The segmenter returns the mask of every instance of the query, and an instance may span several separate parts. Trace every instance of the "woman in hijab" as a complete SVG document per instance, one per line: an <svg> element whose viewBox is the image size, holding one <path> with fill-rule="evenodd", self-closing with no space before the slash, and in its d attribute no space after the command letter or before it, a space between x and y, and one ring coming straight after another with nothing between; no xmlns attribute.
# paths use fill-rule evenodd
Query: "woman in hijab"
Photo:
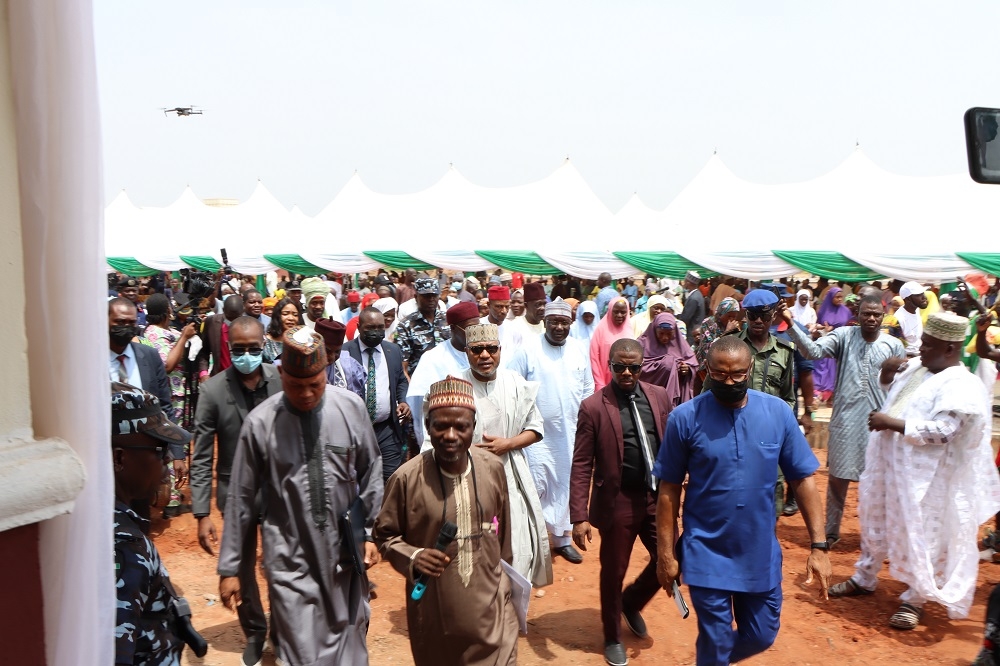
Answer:
<svg viewBox="0 0 1000 666"><path fill-rule="evenodd" d="M844 305L845 294L840 287L830 287L817 314L818 329L826 333L845 325L849 322L852 316L850 309ZM836 360L832 358L824 358L814 361L814 370L813 374L815 387L820 399L826 402L832 401L834 387L836 380Z"/></svg>
<svg viewBox="0 0 1000 666"><path fill-rule="evenodd" d="M628 303L623 297L617 297L610 303L606 316L597 324L590 342L590 356L595 387L595 393L612 381L611 370L608 364L611 346L616 340L624 338L633 338Z"/></svg>
<svg viewBox="0 0 1000 666"><path fill-rule="evenodd" d="M657 315L667 312L670 306L670 301L663 295L657 294L649 297L645 310L636 314L632 320L632 333L633 337L638 339L648 329L649 325Z"/></svg>
<svg viewBox="0 0 1000 666"><path fill-rule="evenodd" d="M641 377L645 381L665 388L673 406L679 405L693 397L694 378L698 365L694 352L684 337L678 331L676 319L672 313L662 313L656 317L639 339L643 352L643 359Z"/></svg>
<svg viewBox="0 0 1000 666"><path fill-rule="evenodd" d="M790 309L793 319L807 328L810 332L813 331L817 322L817 314L814 308L809 304L812 297L811 291L803 288L798 291L796 295L795 305Z"/></svg>
<svg viewBox="0 0 1000 666"><path fill-rule="evenodd" d="M700 393L707 371L707 352L712 343L721 336L739 329L743 318L743 313L740 302L732 297L726 297L720 301L714 314L704 319L701 325L702 336L695 348L696 362L700 369L696 374L694 393ZM686 335L681 337L686 339Z"/></svg>
<svg viewBox="0 0 1000 666"><path fill-rule="evenodd" d="M569 336L582 342L588 350L591 339L598 324L597 319L597 307L595 302L591 301L582 301L577 308L576 317L575 321L571 324Z"/></svg>
<svg viewBox="0 0 1000 666"><path fill-rule="evenodd" d="M387 297L376 300L371 306L383 313L385 321L385 335L387 340L394 342L394 337L396 330L398 321L396 315L398 307L398 303L392 298Z"/></svg>

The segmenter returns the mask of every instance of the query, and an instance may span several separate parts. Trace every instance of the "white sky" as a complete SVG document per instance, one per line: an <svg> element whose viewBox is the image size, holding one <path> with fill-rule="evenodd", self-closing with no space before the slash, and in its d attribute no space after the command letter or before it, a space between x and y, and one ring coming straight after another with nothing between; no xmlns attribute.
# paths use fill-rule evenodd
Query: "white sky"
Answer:
<svg viewBox="0 0 1000 666"><path fill-rule="evenodd" d="M568 156L600 198L615 211L635 192L652 208L663 209L716 150L736 175L757 182L789 182L821 176L849 155L857 139L870 158L887 170L919 176L965 171L962 114L971 106L1000 106L999 42L1000 2L643 1L388 1L276 0L272 2L95 0L95 23L103 128L106 197L110 201L123 187L136 205L161 206L172 202L187 184L201 197L247 198L259 177L281 202L315 215L357 170L370 188L387 193L415 192L436 183L451 162L472 183L505 187L545 178ZM204 116L164 117L160 107L202 106Z"/></svg>

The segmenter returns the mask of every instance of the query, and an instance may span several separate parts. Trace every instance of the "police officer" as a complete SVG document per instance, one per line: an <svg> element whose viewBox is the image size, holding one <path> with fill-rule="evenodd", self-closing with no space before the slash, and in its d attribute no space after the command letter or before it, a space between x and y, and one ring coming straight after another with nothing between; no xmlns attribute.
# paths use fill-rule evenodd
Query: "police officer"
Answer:
<svg viewBox="0 0 1000 666"><path fill-rule="evenodd" d="M111 382L112 445L115 487L114 529L117 603L116 632L116 664L160 666L179 664L184 643L176 633L175 617L170 610L175 597L167 574L153 542L146 536L150 523L130 509L130 502L149 499L167 475L167 465L171 459L171 444L186 445L192 435L167 419L154 395L128 384Z"/></svg>

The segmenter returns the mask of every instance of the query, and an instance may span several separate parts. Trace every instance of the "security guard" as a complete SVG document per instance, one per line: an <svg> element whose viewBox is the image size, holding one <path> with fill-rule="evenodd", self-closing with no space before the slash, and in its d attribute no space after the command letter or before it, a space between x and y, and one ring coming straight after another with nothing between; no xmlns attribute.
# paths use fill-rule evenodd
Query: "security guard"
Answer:
<svg viewBox="0 0 1000 666"><path fill-rule="evenodd" d="M128 384L112 382L111 389L112 446L115 484L114 529L117 605L116 628L116 664L159 666L179 664L184 643L177 633L176 614L172 612L175 596L167 573L151 540L146 535L150 523L130 509L130 502L150 498L166 475L172 444L185 445L192 435L167 420L154 395Z"/></svg>

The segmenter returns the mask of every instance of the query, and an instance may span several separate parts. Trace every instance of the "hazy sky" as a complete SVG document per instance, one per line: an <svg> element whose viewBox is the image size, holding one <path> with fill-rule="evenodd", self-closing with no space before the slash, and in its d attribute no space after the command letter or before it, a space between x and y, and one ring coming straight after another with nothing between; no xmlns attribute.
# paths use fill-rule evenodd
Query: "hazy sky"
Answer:
<svg viewBox="0 0 1000 666"><path fill-rule="evenodd" d="M124 188L137 205L166 206L189 184L200 197L247 198L259 177L279 200L315 215L357 170L368 187L386 193L412 192L433 185L452 163L469 181L486 186L510 186L545 178L568 156L600 198L615 211L635 192L651 207L662 210L716 150L736 175L757 182L789 182L821 176L848 156L858 140L870 158L887 170L921 176L965 171L962 114L970 106L1000 106L1000 74L997 70L999 2L632 1L291 1L256 2L94 0L107 198ZM202 117L164 117L160 107L202 106Z"/></svg>

